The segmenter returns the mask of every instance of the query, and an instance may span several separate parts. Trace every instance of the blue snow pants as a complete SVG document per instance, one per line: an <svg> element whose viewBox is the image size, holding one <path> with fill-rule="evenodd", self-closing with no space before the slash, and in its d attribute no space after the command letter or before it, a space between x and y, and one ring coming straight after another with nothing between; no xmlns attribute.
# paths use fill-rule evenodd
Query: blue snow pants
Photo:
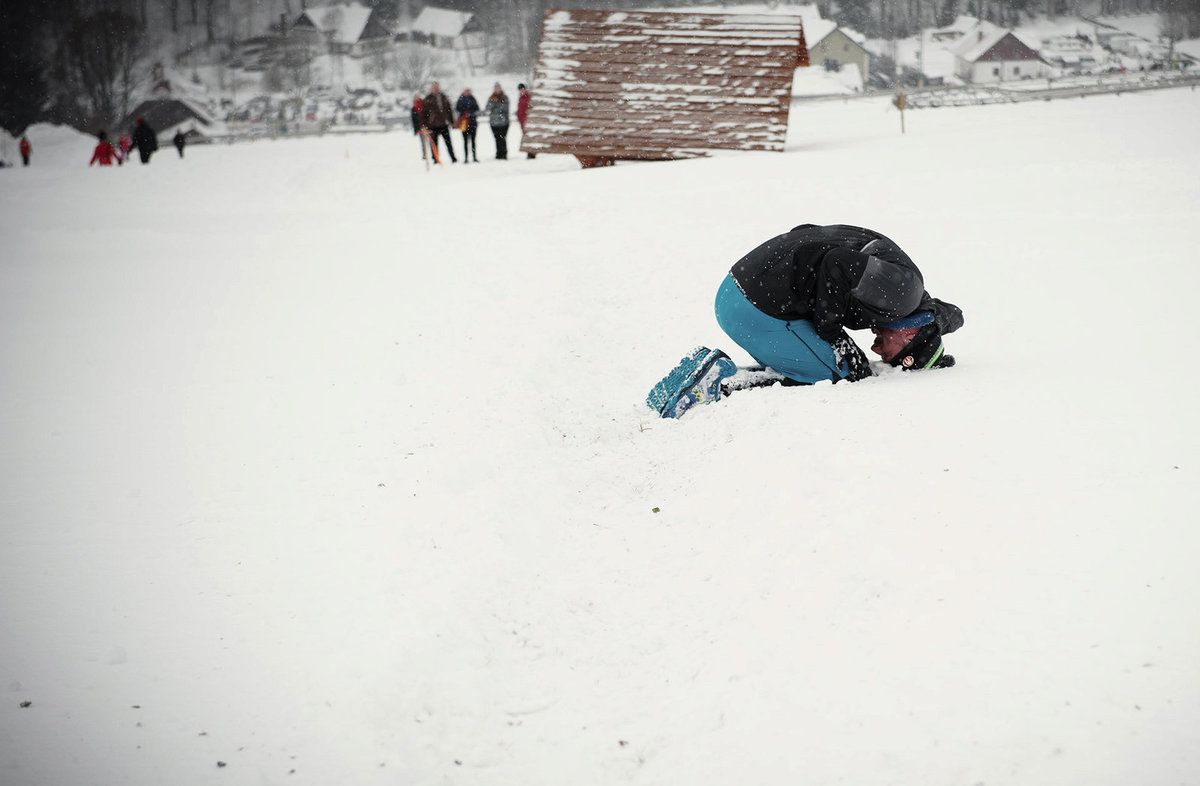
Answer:
<svg viewBox="0 0 1200 786"><path fill-rule="evenodd" d="M840 380L848 374L845 367L839 368L832 345L818 336L812 323L807 320L784 320L771 317L754 306L744 295L731 275L727 275L716 294L715 309L717 321L724 332L759 363L776 371L797 382L809 384L827 380Z"/></svg>

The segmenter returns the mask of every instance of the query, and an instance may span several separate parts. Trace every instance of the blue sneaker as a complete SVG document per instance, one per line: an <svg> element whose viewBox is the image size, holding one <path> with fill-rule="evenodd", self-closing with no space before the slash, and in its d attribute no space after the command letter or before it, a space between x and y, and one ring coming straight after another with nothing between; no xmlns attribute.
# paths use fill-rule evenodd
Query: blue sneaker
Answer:
<svg viewBox="0 0 1200 786"><path fill-rule="evenodd" d="M724 352L704 347L698 347L680 361L678 365L652 389L647 398L647 404L665 418L678 418L693 406L719 401L721 397L721 381L737 373L737 366Z"/></svg>

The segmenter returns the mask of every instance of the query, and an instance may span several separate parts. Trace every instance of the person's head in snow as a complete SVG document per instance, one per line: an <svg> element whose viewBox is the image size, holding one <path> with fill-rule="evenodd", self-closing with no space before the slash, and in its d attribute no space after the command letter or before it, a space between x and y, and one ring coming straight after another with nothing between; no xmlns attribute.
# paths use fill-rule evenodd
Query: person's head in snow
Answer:
<svg viewBox="0 0 1200 786"><path fill-rule="evenodd" d="M872 375L868 359L845 331L871 328L876 337L872 348L887 363L910 370L952 366L955 359L945 354L941 337L963 326L961 309L928 295L920 270L899 246L881 233L855 226L803 224L760 245L735 263L716 295L716 317L721 328L756 361L797 385L825 381L856 381Z"/></svg>
<svg viewBox="0 0 1200 786"><path fill-rule="evenodd" d="M431 82L430 95L436 95L440 93L440 84L436 81Z"/></svg>

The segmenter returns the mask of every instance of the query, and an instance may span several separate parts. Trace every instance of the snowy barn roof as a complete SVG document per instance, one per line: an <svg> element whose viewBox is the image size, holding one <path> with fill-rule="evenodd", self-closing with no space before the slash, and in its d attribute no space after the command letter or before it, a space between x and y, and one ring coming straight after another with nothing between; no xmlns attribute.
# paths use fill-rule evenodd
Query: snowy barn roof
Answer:
<svg viewBox="0 0 1200 786"><path fill-rule="evenodd" d="M187 124L198 130L204 127L220 130L221 125L209 112L206 108L187 98L179 96L153 98L139 103L119 125L123 128L133 128L137 117L144 117L147 124L160 133L172 128Z"/></svg>
<svg viewBox="0 0 1200 786"><path fill-rule="evenodd" d="M740 3L733 6L698 4L700 5L655 7L646 10L680 13L730 14L735 13L761 15L801 16L806 46L811 49L836 30L840 30L844 34L852 41L865 48L867 37L863 34L829 19L823 18L816 3L808 3L796 5L782 5L775 3Z"/></svg>
<svg viewBox="0 0 1200 786"><path fill-rule="evenodd" d="M426 6L410 26L412 31L429 35L434 35L446 38L455 38L461 35L475 16L471 13L455 11L448 9Z"/></svg>
<svg viewBox="0 0 1200 786"><path fill-rule="evenodd" d="M373 10L357 3L350 3L342 5L313 6L304 11L297 21L298 26L306 21L314 28L327 36L333 43L354 44L362 38Z"/></svg>

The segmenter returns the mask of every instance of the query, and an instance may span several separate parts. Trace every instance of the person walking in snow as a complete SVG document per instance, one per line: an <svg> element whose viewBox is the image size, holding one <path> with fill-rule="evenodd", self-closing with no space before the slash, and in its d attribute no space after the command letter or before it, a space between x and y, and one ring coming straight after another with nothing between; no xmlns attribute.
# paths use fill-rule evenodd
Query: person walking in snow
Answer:
<svg viewBox="0 0 1200 786"><path fill-rule="evenodd" d="M89 162L89 166L97 163L101 166L111 166L114 161L120 166L123 162L118 152L108 140L107 132L101 131L97 135L98 139L98 143Z"/></svg>
<svg viewBox="0 0 1200 786"><path fill-rule="evenodd" d="M19 143L19 152L23 162L23 166L27 167L30 165L32 148L27 136L23 135L22 136Z"/></svg>
<svg viewBox="0 0 1200 786"><path fill-rule="evenodd" d="M524 134L531 100L531 94L524 83L520 83L518 86L519 97L516 112L517 118L523 134ZM527 152L527 159L532 159L536 158L536 154L532 152Z"/></svg>
<svg viewBox="0 0 1200 786"><path fill-rule="evenodd" d="M145 122L144 117L139 116L136 120L132 140L133 144L138 150L142 165L149 163L151 155L158 149L157 133Z"/></svg>
<svg viewBox="0 0 1200 786"><path fill-rule="evenodd" d="M129 158L129 154L132 148L132 141L130 135L126 132L122 131L118 138L118 147L122 161L127 161Z"/></svg>
<svg viewBox="0 0 1200 786"><path fill-rule="evenodd" d="M438 148L438 137L444 138L452 163L457 161L454 151L449 131L449 127L453 117L453 112L448 98L441 92L439 83L435 81L431 85L431 92L424 98L421 112L422 124L431 133L430 142L436 152Z"/></svg>
<svg viewBox="0 0 1200 786"><path fill-rule="evenodd" d="M960 308L929 296L921 273L909 256L891 239L873 230L847 225L803 224L756 247L735 264L718 289L715 305L717 322L725 333L762 365L780 373L794 384L810 384L825 380L854 382L872 375L867 358L845 331L870 328L877 335L871 349L892 365L912 370L951 366L954 358L945 354L942 336L960 328L965 323Z"/></svg>
<svg viewBox="0 0 1200 786"><path fill-rule="evenodd" d="M184 150L186 142L186 136L182 130L178 129L173 137L173 143L177 150L180 158L184 158Z"/></svg>
<svg viewBox="0 0 1200 786"><path fill-rule="evenodd" d="M458 126L463 135L464 163L469 163L472 158L478 163L476 142L477 124L477 115L480 108L469 87L464 89L456 103L455 109L458 114Z"/></svg>
<svg viewBox="0 0 1200 786"><path fill-rule="evenodd" d="M495 139L496 159L501 160L507 160L507 144L506 139L510 124L509 115L509 101L499 82L496 82L483 110L488 114L489 125Z"/></svg>

